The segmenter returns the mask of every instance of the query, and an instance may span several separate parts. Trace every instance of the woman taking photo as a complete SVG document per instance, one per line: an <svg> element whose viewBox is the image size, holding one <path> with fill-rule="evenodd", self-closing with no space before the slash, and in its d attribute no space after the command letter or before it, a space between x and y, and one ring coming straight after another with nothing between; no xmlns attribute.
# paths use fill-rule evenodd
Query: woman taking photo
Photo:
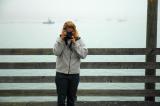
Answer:
<svg viewBox="0 0 160 106"><path fill-rule="evenodd" d="M56 61L56 73L55 80L57 95L57 106L65 106L66 96L67 98L67 106L75 106L75 102L77 99L77 95L76 95L78 87L78 85L80 81L80 66L81 60L79 59L85 59L88 53L88 49L86 47L82 39L78 34L78 32L75 25L72 21L68 21L64 23L62 31L60 35L57 39L55 45L54 43L53 54L57 56Z"/></svg>

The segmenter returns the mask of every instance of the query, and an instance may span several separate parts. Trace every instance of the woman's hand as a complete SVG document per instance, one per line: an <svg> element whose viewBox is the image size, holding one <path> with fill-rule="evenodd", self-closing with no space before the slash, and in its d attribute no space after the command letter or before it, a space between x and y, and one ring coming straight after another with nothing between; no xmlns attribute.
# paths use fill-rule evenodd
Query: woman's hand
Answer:
<svg viewBox="0 0 160 106"><path fill-rule="evenodd" d="M73 35L71 40L73 44L74 43L77 41L75 41L75 37Z"/></svg>
<svg viewBox="0 0 160 106"><path fill-rule="evenodd" d="M61 35L61 39L64 40L64 38L65 38L67 34L66 31L63 31Z"/></svg>

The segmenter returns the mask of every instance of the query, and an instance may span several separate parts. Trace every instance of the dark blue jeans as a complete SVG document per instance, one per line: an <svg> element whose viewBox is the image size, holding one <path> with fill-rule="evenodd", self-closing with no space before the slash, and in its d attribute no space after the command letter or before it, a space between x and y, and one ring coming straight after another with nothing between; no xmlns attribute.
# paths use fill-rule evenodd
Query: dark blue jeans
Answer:
<svg viewBox="0 0 160 106"><path fill-rule="evenodd" d="M79 74L66 74L58 72L56 72L55 80L57 93L57 106L65 106L66 96L67 98L67 106L75 106L75 101L77 100L77 96L76 94L78 86L80 79Z"/></svg>

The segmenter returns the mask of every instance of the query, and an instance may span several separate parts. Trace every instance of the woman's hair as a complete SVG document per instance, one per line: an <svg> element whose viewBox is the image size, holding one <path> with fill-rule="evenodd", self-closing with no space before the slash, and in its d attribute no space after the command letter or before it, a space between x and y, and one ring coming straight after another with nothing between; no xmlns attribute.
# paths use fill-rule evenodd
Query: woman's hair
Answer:
<svg viewBox="0 0 160 106"><path fill-rule="evenodd" d="M76 25L71 21L66 21L63 26L62 33L65 29L66 30L67 27L73 28L73 35L74 37L78 37L78 35L79 37L78 32L76 28Z"/></svg>

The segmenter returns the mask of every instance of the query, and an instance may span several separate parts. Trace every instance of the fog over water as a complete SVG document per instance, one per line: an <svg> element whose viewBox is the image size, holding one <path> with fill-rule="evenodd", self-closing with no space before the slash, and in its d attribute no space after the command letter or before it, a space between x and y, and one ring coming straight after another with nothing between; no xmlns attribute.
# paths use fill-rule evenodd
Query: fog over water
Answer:
<svg viewBox="0 0 160 106"><path fill-rule="evenodd" d="M72 20L76 25L78 30L81 37L84 41L87 48L146 48L146 32L147 0L0 0L0 48L52 48L55 42L61 31L64 22L68 20ZM81 69L81 75L115 76L128 76L126 75L135 76L140 76L145 75L145 70L141 69ZM111 55L88 55L86 59L82 60L82 62L145 62L145 55L115 55L117 56ZM79 89L144 89L144 83L80 83ZM0 76L50 76L48 75L55 76L55 69L16 69L12 70L8 69L0 69ZM0 55L0 62L56 62L56 56L47 56L41 55L37 56L31 55L27 56L17 55L18 56ZM55 89L55 84L53 83L33 84L35 83L11 83L0 83L0 89L47 89ZM99 97L79 96L77 100L130 100L141 101L145 99L142 97L123 97L119 96L111 97L107 97L103 96ZM33 97L24 98L18 97L0 97L0 101L32 101ZM160 1L158 4L158 22L157 43L157 47L160 48ZM50 97L38 97L38 96L34 98L38 101L43 100L51 101L57 99L54 96ZM48 21L48 18L55 22L55 24L44 24L42 23ZM160 83L156 83L156 89L160 89ZM157 69L156 75L159 76L160 74L160 69ZM157 61L160 62L160 55L157 56ZM156 97L156 101L160 101L160 98Z"/></svg>

